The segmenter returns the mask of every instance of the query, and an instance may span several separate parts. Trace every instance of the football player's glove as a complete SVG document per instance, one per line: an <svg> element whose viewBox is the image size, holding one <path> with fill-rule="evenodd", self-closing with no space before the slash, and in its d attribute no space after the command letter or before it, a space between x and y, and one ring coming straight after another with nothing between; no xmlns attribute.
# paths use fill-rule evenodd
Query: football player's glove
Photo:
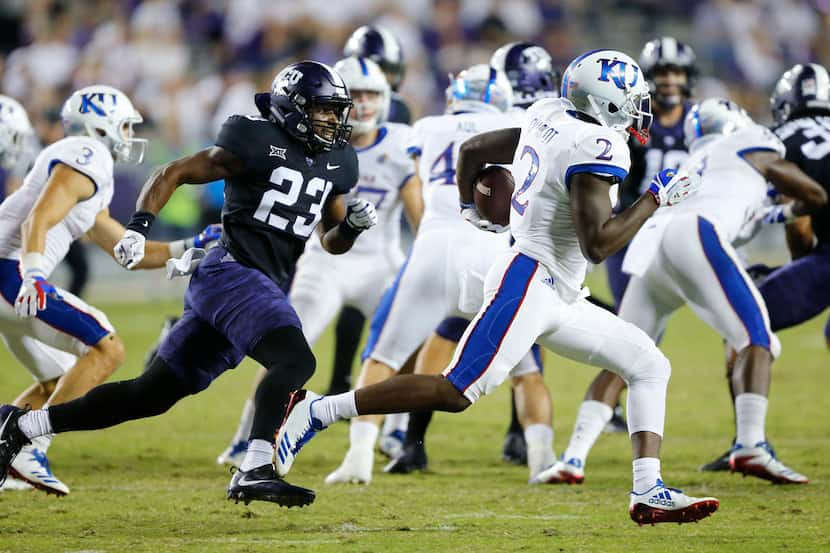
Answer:
<svg viewBox="0 0 830 553"><path fill-rule="evenodd" d="M501 225L493 223L486 219L484 219L478 211L474 203L467 203L461 202L460 204L461 214L464 219L480 230L497 233L502 233L509 230L509 225Z"/></svg>
<svg viewBox="0 0 830 553"><path fill-rule="evenodd" d="M369 229L377 224L378 218L374 205L365 199L357 198L351 198L347 204L347 211L345 221L350 228L356 232L361 232Z"/></svg>
<svg viewBox="0 0 830 553"><path fill-rule="evenodd" d="M222 229L221 224L211 224L206 227L196 236L192 238L192 242L188 244L188 248L191 247L202 249L208 248L210 244L216 241L221 237Z"/></svg>
<svg viewBox="0 0 830 553"><path fill-rule="evenodd" d="M46 309L46 301L47 295L59 300L63 298L58 293L56 288L46 280L45 274L41 271L36 269L29 269L26 273L21 284L15 303L15 310L18 316L22 318L32 317L37 315L37 311Z"/></svg>
<svg viewBox="0 0 830 553"><path fill-rule="evenodd" d="M689 173L672 169L664 169L654 175L647 191L652 195L659 206L672 206L689 197L697 191L700 185L700 176L696 173Z"/></svg>
<svg viewBox="0 0 830 553"><path fill-rule="evenodd" d="M787 204L775 205L768 207L763 210L762 223L766 225L773 224L785 224L793 222L796 218L796 216L793 212L792 202Z"/></svg>
<svg viewBox="0 0 830 553"><path fill-rule="evenodd" d="M128 269L132 269L144 258L145 252L145 236L138 232L127 229L119 242L114 246L114 257L118 263Z"/></svg>

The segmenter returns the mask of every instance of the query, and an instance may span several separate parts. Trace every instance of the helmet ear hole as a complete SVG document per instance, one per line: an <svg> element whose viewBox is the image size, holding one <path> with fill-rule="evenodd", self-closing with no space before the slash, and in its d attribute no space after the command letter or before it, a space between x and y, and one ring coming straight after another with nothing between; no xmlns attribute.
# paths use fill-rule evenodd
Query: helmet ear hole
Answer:
<svg viewBox="0 0 830 553"><path fill-rule="evenodd" d="M612 103L609 103L608 105L608 109L609 113L615 113L619 111L619 109L616 104Z"/></svg>

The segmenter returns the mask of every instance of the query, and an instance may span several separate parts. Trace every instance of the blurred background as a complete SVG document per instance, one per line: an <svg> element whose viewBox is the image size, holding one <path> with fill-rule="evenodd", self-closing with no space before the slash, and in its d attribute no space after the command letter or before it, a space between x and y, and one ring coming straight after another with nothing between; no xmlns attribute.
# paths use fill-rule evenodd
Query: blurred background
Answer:
<svg viewBox="0 0 830 553"><path fill-rule="evenodd" d="M141 166L118 166L112 213L123 222L131 215L138 190L153 167L211 144L224 119L231 113L253 113L253 92L267 90L279 67L303 58L335 63L347 38L359 25L374 23L390 28L403 45L407 73L400 91L411 106L414 118L442 112L447 75L488 60L495 48L521 38L542 44L562 68L576 55L590 48L613 47L637 57L646 40L669 34L694 47L701 70L695 97L728 96L747 108L759 122L769 122L768 97L774 83L785 69L797 62L830 62L830 0L559 0L1 0L0 5L0 91L23 102L44 145L63 136L59 113L63 101L74 89L98 82L125 90L145 118L137 133L150 139L148 154ZM188 234L217 219L222 200L221 182L202 187L181 187L162 214L157 239Z"/></svg>

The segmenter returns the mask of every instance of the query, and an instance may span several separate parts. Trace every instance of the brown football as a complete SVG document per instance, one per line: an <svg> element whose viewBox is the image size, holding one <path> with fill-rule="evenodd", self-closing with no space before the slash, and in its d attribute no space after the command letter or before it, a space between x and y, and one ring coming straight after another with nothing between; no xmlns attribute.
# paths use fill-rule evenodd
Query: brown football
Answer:
<svg viewBox="0 0 830 553"><path fill-rule="evenodd" d="M514 181L510 172L503 167L496 165L485 167L479 174L476 181L474 193L474 201L477 209L481 216L493 223L505 226L509 224L511 198L514 188Z"/></svg>

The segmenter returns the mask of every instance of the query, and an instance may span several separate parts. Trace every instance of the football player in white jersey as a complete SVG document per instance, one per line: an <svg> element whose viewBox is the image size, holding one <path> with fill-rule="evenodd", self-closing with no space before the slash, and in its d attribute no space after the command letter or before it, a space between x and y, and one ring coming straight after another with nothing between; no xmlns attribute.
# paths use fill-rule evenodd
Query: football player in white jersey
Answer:
<svg viewBox="0 0 830 553"><path fill-rule="evenodd" d="M398 372L445 317L470 315L481 304L480 284L471 288L468 283L474 273L485 274L493 255L508 248L508 237L476 232L457 214L458 190L455 184L455 161L461 142L478 133L515 124L515 116L507 111L511 104L511 90L505 76L487 65L476 65L462 72L452 81L447 91L448 107L445 115L422 118L414 125L409 150L414 159L425 190L425 209L423 218L409 257L373 317L357 389L388 379ZM374 443L377 437L380 416L368 416L351 421L350 446L341 465L326 478L327 483L367 483L371 481ZM538 372L538 366L529 352L513 374L519 376ZM472 308L462 309L461 304L471 304ZM544 423L550 425L550 410Z"/></svg>
<svg viewBox="0 0 830 553"><path fill-rule="evenodd" d="M303 332L312 346L344 306L354 307L367 317L375 311L384 292L394 279L404 259L400 241L400 217L403 208L411 225L417 230L423 210L421 182L406 151L411 129L408 125L386 122L390 104L391 89L380 67L369 58L349 57L338 62L333 68L343 77L354 103L349 122L352 126L351 142L359 159L359 175L357 184L345 198L360 197L373 203L378 216L378 225L366 232L347 254L336 256L325 251L316 236L311 238L298 262L289 295L290 301L302 322ZM254 414L253 394L244 407L237 430L230 445L217 459L218 463L238 466L245 454ZM252 389L252 395L265 372L262 368Z"/></svg>
<svg viewBox="0 0 830 553"><path fill-rule="evenodd" d="M598 365L620 373L629 383L628 410L634 460L629 512L635 523L690 522L710 515L720 505L715 498L697 499L665 486L661 478L659 452L663 431L666 389L670 373L670 363L643 331L585 300L586 258L597 263L625 244L661 205L677 203L693 191L695 180L670 170L658 174L647 192L631 208L612 217L612 198L616 184L625 177L630 164L626 138L630 132L645 141L651 117L649 91L633 58L613 50L596 50L577 57L563 75L562 99L545 99L531 106L522 129L504 129L480 135L465 144L459 164L458 184L464 218L485 230L493 226L481 218L472 202L474 179L484 162L512 163L517 185L512 201L510 229L515 238L514 252L493 264L484 283L485 304L469 327L443 377L405 374L357 391L335 396L321 396L304 390L296 392L278 439L277 469L282 475L289 471L298 452L315 434L337 420L360 415L422 409L461 411L503 382L534 341L574 360Z"/></svg>
<svg viewBox="0 0 830 553"><path fill-rule="evenodd" d="M140 163L147 140L134 138L132 126L143 120L126 95L112 87L96 85L75 91L63 106L62 117L67 136L44 149L38 156L20 188L0 205L0 292L4 301L0 303L0 335L11 353L29 370L36 382L17 397L14 405L38 407L60 404L80 396L107 378L124 360L124 347L105 314L66 291L51 285L47 279L54 268L63 258L72 242L85 235L112 256L114 246L124 233L124 227L109 215L108 209L113 193L113 161ZM65 495L70 489L52 474L45 452L51 439L42 436L24 448L11 465L11 474L47 492ZM195 242L191 239L168 243L153 242L142 268L161 268L170 257L177 257ZM206 235L195 238L196 245L204 245ZM219 238L217 226L209 231L213 239Z"/></svg>
<svg viewBox="0 0 830 553"><path fill-rule="evenodd" d="M780 344L770 328L766 304L736 254L735 248L749 241L763 224L783 221L782 211L799 216L821 207L820 199L827 200L820 185L791 163L784 160L785 146L769 129L753 123L745 111L727 99L712 98L692 108L686 118L684 131L691 155L681 168L699 173L702 178L700 193L676 208L661 209L634 238L622 266L632 277L620 307L620 317L635 324L655 340L662 334L672 313L687 302L700 318L715 329L738 354L731 378L738 436L730 455L730 469L780 483L807 483L807 478L782 464L767 443L764 432L772 361L780 352ZM600 432L590 425L575 429L571 444L552 471L559 474L563 481L583 479L585 458ZM587 398L612 405L617 396L606 391L619 389L606 378L596 379ZM767 179L782 193L798 200L795 204L767 207Z"/></svg>
<svg viewBox="0 0 830 553"><path fill-rule="evenodd" d="M0 192L0 201L9 195L21 185L22 179L32 162L37 149L33 146L36 141L35 134L27 114L23 106L13 98L0 94L0 167L5 173L5 181Z"/></svg>

